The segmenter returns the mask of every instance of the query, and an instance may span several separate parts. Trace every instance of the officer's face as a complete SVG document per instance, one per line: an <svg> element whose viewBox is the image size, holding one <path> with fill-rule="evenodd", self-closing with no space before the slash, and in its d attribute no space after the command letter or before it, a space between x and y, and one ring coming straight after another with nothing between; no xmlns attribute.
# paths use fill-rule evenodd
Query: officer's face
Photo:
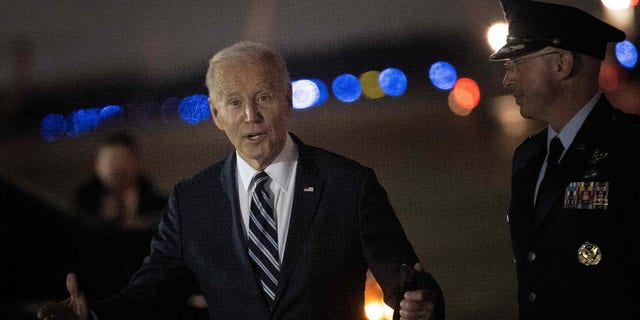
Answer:
<svg viewBox="0 0 640 320"><path fill-rule="evenodd" d="M290 88L283 88L282 81L276 69L260 60L244 58L237 58L220 62L215 73L215 91L210 93L209 99L212 116L217 127L224 131L242 159L246 161L256 170L262 170L272 162L282 149L286 141L288 120L292 114L291 93Z"/></svg>
<svg viewBox="0 0 640 320"><path fill-rule="evenodd" d="M517 104L521 107L520 111L522 116L529 119L535 119L549 122L550 116L552 118L551 101L556 95L559 89L557 81L553 75L553 59L557 58L559 52L555 49L551 47L550 47L531 53L508 60L505 64L505 76L503 80L503 85L508 89L514 97Z"/></svg>

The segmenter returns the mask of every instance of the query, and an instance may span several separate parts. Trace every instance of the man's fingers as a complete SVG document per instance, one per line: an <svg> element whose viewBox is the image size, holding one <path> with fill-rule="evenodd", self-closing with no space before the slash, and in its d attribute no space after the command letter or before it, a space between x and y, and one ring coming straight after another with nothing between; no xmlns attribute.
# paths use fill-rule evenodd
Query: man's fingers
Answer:
<svg viewBox="0 0 640 320"><path fill-rule="evenodd" d="M404 297L402 297L406 300L417 301L421 301L426 300L425 297L425 290L416 290L414 291L409 291L405 292Z"/></svg>
<svg viewBox="0 0 640 320"><path fill-rule="evenodd" d="M66 314L66 308L65 306L69 303L70 299L68 298L58 303L49 304L39 309L37 313L37 318L45 320L47 319L51 319L59 314Z"/></svg>
<svg viewBox="0 0 640 320"><path fill-rule="evenodd" d="M71 296L73 297L77 297L80 293L80 291L76 275L73 273L69 273L66 278L66 283L67 289Z"/></svg>

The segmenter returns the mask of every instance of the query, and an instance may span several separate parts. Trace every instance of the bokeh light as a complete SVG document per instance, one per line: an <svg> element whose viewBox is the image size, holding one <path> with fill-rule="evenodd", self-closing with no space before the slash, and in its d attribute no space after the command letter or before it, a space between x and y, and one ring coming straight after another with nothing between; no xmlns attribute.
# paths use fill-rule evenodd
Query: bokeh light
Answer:
<svg viewBox="0 0 640 320"><path fill-rule="evenodd" d="M625 41L620 42L615 45L615 52L616 58L620 63L624 67L628 69L634 68L637 62L638 58L638 53L637 49L633 43L627 40L623 40Z"/></svg>
<svg viewBox="0 0 640 320"><path fill-rule="evenodd" d="M100 112L100 116L101 120L105 120L112 117L119 115L123 113L123 110L121 106L115 105L111 105L101 108Z"/></svg>
<svg viewBox="0 0 640 320"><path fill-rule="evenodd" d="M469 78L461 78L457 80L455 85L451 93L456 103L462 107L467 109L471 109L475 108L478 104L480 100L480 90L476 82Z"/></svg>
<svg viewBox="0 0 640 320"><path fill-rule="evenodd" d="M118 105L111 105L101 108L99 114L100 124L103 125L115 122L118 119L123 116L124 116L124 111L122 107Z"/></svg>
<svg viewBox="0 0 640 320"><path fill-rule="evenodd" d="M318 87L313 81L306 79L301 79L292 82L292 100L294 109L305 109L314 106L319 98L320 94Z"/></svg>
<svg viewBox="0 0 640 320"><path fill-rule="evenodd" d="M162 120L165 122L171 122L179 117L179 106L182 99L175 97L168 97L165 101L161 106L160 111Z"/></svg>
<svg viewBox="0 0 640 320"><path fill-rule="evenodd" d="M309 80L315 83L319 91L319 97L315 104L312 106L317 106L325 102L329 96L329 92L327 87L324 83L324 82L318 79L312 78L311 78L307 80Z"/></svg>
<svg viewBox="0 0 640 320"><path fill-rule="evenodd" d="M362 87L362 91L364 96L371 99L378 99L384 97L385 93L380 86L379 81L380 71L371 70L364 73L359 77Z"/></svg>
<svg viewBox="0 0 640 320"><path fill-rule="evenodd" d="M358 78L353 75L349 74L342 74L335 79L332 84L332 89L334 94L340 101L349 103L355 101L359 99L362 93L362 88Z"/></svg>
<svg viewBox="0 0 640 320"><path fill-rule="evenodd" d="M181 101L178 107L179 113L181 118L186 122L191 124L195 124L210 118L211 114L208 102L208 97L203 94L195 94L186 97Z"/></svg>
<svg viewBox="0 0 640 320"><path fill-rule="evenodd" d="M449 90L453 88L456 82L457 78L457 74L455 68L450 63L442 61L438 61L431 65L429 72L429 78L433 85L439 89L444 90Z"/></svg>
<svg viewBox="0 0 640 320"><path fill-rule="evenodd" d="M379 78L379 85L382 90L388 95L393 96L399 96L403 94L406 90L407 86L407 78L404 73L400 70L396 68L387 68L380 73Z"/></svg>
<svg viewBox="0 0 640 320"><path fill-rule="evenodd" d="M58 139L63 136L66 132L66 122L64 116L60 114L49 114L41 120L41 125L40 132L41 130L41 135L45 140L50 142Z"/></svg>
<svg viewBox="0 0 640 320"><path fill-rule="evenodd" d="M383 307L381 303L370 302L365 305L365 313L367 317L367 319L372 320L379 320L383 319L384 314L383 313Z"/></svg>
<svg viewBox="0 0 640 320"><path fill-rule="evenodd" d="M68 115L66 119L67 130L67 134L72 137L77 137L90 131L97 128L100 123L100 109L93 108L91 109L81 109L73 112Z"/></svg>
<svg viewBox="0 0 640 320"><path fill-rule="evenodd" d="M623 10L631 7L632 5L632 0L602 0L603 5L607 8L611 10ZM637 5L637 2L634 4Z"/></svg>
<svg viewBox="0 0 640 320"><path fill-rule="evenodd" d="M489 29L487 33L487 40L489 44L493 51L496 51L505 45L507 40L508 32L508 25L505 23L494 23Z"/></svg>
<svg viewBox="0 0 640 320"><path fill-rule="evenodd" d="M448 105L451 111L455 114L461 116L466 116L470 114L470 113L474 110L470 108L466 108L462 107L456 100L453 90L449 92L448 101Z"/></svg>
<svg viewBox="0 0 640 320"><path fill-rule="evenodd" d="M609 92L613 91L618 90L626 86L627 82L627 78L623 68L618 64L616 64L605 61L601 63L599 79L599 85L601 90L605 92Z"/></svg>

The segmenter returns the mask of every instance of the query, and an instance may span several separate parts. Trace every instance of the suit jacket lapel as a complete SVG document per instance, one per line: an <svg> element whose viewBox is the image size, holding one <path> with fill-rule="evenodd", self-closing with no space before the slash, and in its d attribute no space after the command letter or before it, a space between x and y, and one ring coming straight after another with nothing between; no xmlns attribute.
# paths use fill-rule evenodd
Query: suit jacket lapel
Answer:
<svg viewBox="0 0 640 320"><path fill-rule="evenodd" d="M276 304L283 294L288 284L306 236L315 216L321 196L324 183L318 174L318 167L309 152L309 147L305 146L297 137L291 135L299 149L298 166L296 175L294 199L291 212L290 225L287 238L285 254L281 265L279 285L276 295Z"/></svg>
<svg viewBox="0 0 640 320"><path fill-rule="evenodd" d="M239 262L244 270L248 270L249 274L253 274L253 268L249 259L248 252L248 248L246 244L244 227L240 210L237 187L236 174L236 156L234 151L227 159L222 169L220 176L220 182L223 190L227 197L230 210L226 210L231 216L231 228L230 232L235 254L240 260ZM255 282L256 290L261 290L256 280Z"/></svg>
<svg viewBox="0 0 640 320"><path fill-rule="evenodd" d="M512 212L517 213L510 216L511 223L519 230L523 231L527 239L531 237L533 229L532 227L534 214L533 205L536 184L539 172L545 157L546 151L546 129L532 137L531 147L524 151L522 155L514 162L515 169L512 183L513 187L512 196Z"/></svg>
<svg viewBox="0 0 640 320"><path fill-rule="evenodd" d="M563 201L566 187L573 181L579 181L584 180L583 175L588 165L589 157L598 144L602 135L607 112L612 108L605 98L601 98L597 104L586 119L579 131L560 162L557 173L553 178L551 189L552 196L541 200L539 213L543 215L539 223L533 228L537 231L546 219L552 219L553 215L557 214L557 210L551 210L558 205L558 201Z"/></svg>

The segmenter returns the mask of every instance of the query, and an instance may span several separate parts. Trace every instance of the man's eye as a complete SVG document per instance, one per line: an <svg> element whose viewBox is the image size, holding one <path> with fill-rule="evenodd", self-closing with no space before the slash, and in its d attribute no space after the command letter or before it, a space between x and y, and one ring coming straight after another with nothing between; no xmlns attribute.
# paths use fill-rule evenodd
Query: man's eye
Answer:
<svg viewBox="0 0 640 320"><path fill-rule="evenodd" d="M266 102L270 100L270 95L265 95L267 94L258 96L258 102Z"/></svg>
<svg viewBox="0 0 640 320"><path fill-rule="evenodd" d="M241 104L239 100L231 100L230 102L229 100L229 105L234 106L240 106Z"/></svg>

